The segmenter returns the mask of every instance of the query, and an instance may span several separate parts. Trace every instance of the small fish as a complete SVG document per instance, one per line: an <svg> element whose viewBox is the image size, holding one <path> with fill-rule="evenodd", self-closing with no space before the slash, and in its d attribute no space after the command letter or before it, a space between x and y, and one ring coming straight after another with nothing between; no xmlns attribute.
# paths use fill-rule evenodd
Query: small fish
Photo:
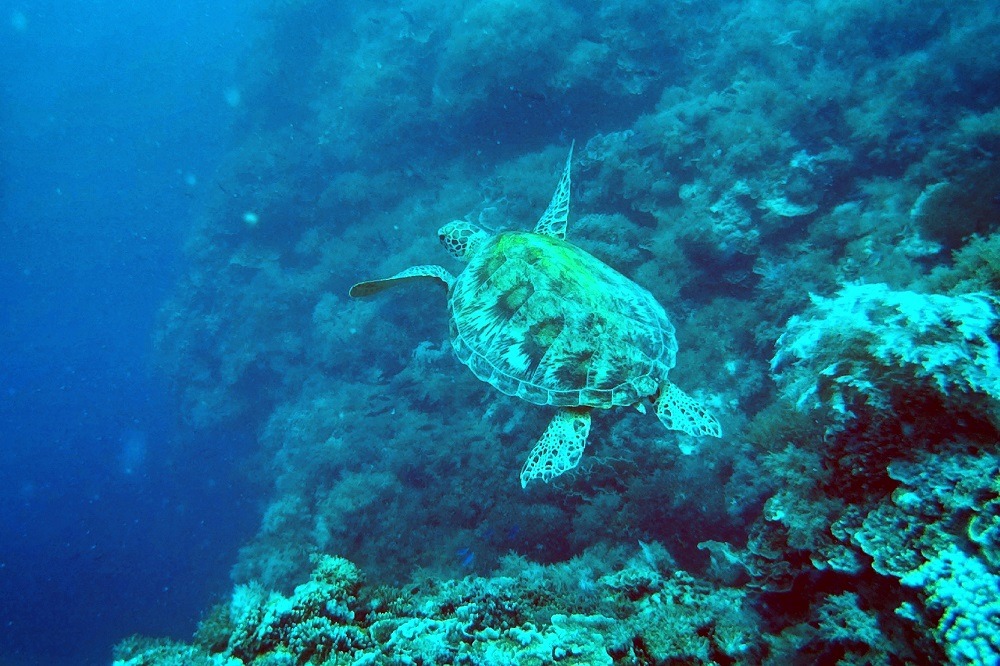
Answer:
<svg viewBox="0 0 1000 666"><path fill-rule="evenodd" d="M463 568L468 569L473 567L475 559L475 552L470 548L462 548L457 551L457 554L461 559L460 563Z"/></svg>
<svg viewBox="0 0 1000 666"><path fill-rule="evenodd" d="M546 101L546 97L541 92L520 89L514 86L510 86L509 90L519 97L532 101L541 103Z"/></svg>

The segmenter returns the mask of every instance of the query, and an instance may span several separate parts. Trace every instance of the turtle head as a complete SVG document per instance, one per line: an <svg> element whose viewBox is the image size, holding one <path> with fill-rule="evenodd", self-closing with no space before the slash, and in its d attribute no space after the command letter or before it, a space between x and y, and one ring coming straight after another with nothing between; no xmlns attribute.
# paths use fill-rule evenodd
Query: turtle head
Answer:
<svg viewBox="0 0 1000 666"><path fill-rule="evenodd" d="M455 220L443 226L438 233L441 242L451 255L465 262L489 237L486 231L469 222L461 220Z"/></svg>

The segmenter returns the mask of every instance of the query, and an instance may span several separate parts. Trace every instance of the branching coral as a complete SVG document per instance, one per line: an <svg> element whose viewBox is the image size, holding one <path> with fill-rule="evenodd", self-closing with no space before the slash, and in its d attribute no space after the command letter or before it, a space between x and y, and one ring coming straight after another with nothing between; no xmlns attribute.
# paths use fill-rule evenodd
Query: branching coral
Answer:
<svg viewBox="0 0 1000 666"><path fill-rule="evenodd" d="M1000 576L990 571L976 557L971 557L956 547L950 546L902 579L904 585L923 589L928 610L940 618L933 630L952 664L978 665L996 663L1000 658L1000 601L997 594L1000 589Z"/></svg>
<svg viewBox="0 0 1000 666"><path fill-rule="evenodd" d="M891 290L883 284L845 286L834 298L813 297L813 307L807 315L793 317L778 341L772 367L785 394L801 407L824 407L846 418L853 415L853 408L862 402L876 408L886 408L893 390L933 390L948 400L977 398L985 403L984 411L995 416L1000 396L1000 349L994 337L999 318L997 298L982 292L951 296Z"/></svg>
<svg viewBox="0 0 1000 666"><path fill-rule="evenodd" d="M455 663L541 666L555 662L572 666L585 666L687 659L705 660L720 654L731 664L753 664L758 655L756 616L746 608L743 592L700 583L683 571L665 572L662 546L642 543L641 552L624 563L606 553L573 563L543 567L513 557L507 560L504 575L439 582L422 581L403 588L361 588L359 570L342 558L320 556L311 578L287 597L254 584L238 586L228 606L228 622L210 618L211 632L200 630L197 646L133 638L124 642L116 649L116 666L163 666L186 663L219 666L282 664L338 664Z"/></svg>

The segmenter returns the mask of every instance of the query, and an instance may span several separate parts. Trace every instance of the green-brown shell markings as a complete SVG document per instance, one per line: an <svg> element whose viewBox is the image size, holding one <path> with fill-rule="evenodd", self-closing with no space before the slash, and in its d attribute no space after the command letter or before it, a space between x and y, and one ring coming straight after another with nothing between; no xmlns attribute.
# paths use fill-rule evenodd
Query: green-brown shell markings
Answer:
<svg viewBox="0 0 1000 666"><path fill-rule="evenodd" d="M440 283L447 287L452 345L457 356L475 375L500 391L536 404L560 407L522 466L520 480L523 487L533 479L549 480L576 467L584 449L591 424L590 409L634 405L644 410L644 400L654 401L657 417L666 427L697 436L722 436L718 421L697 402L666 379L678 352L673 328L665 311L647 290L565 239L569 208L571 151L552 201L531 232L513 231L493 235L466 221L452 221L438 232L446 249L469 266L456 277L438 265L413 266L389 278L358 283L349 292L356 297L370 296L396 284L418 281Z"/></svg>
<svg viewBox="0 0 1000 666"><path fill-rule="evenodd" d="M661 306L644 289L591 255L559 238L528 232L504 232L483 245L454 284L449 302L456 341L472 361L466 360L481 379L496 384L497 374L505 376L502 389L536 403L559 404L559 393L579 395L580 405L603 407L634 402L636 397L655 393L658 382L643 379L663 375L673 366L676 349L674 329Z"/></svg>

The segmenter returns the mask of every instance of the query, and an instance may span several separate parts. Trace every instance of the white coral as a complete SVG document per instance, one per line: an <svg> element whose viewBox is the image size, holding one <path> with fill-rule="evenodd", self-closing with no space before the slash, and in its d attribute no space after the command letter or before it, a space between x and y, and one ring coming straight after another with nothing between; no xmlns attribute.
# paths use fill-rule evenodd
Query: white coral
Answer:
<svg viewBox="0 0 1000 666"><path fill-rule="evenodd" d="M891 290L886 284L848 284L832 299L811 295L813 306L806 314L792 317L778 341L771 367L784 391L800 407L819 407L822 400L830 410L848 418L851 406L861 400L877 407L885 404L887 391L894 385L928 385L947 398L954 393L973 394L990 398L993 411L1000 402L1000 349L989 333L1000 323L997 298L984 293L963 294L954 296Z"/></svg>

